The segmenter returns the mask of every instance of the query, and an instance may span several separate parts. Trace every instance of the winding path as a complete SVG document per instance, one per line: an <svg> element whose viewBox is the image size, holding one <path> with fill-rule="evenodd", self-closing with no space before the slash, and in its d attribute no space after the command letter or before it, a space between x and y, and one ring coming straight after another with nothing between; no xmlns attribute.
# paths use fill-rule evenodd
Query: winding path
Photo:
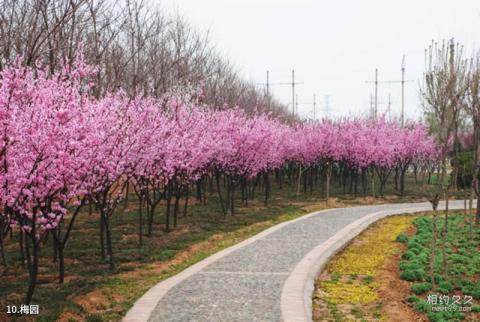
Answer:
<svg viewBox="0 0 480 322"><path fill-rule="evenodd" d="M431 210L430 203L411 203L407 204L391 204L331 209L313 213L272 227L238 244L213 255L155 286L139 299L125 317L123 322L190 321L311 321L311 300L314 278L330 257L340 250L350 240L375 221L389 215ZM463 201L450 202L450 209L463 208Z"/></svg>

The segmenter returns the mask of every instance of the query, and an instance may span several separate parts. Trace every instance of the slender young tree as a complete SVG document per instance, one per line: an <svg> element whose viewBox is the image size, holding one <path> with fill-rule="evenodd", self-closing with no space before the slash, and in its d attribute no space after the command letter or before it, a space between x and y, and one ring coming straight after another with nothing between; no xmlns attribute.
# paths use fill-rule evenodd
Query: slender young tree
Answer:
<svg viewBox="0 0 480 322"><path fill-rule="evenodd" d="M431 264L430 272L433 284L435 285L434 267L437 236L437 227L438 205L442 195L445 199L446 205L442 234L443 248L443 273L447 275L446 246L445 247L448 224L448 203L449 191L452 182L447 175L447 164L448 152L453 139L455 125L457 121L461 103L465 94L466 87L465 76L465 61L462 55L462 48L452 40L440 44L433 43L426 52L427 58L427 63L422 94L425 110L432 118L437 126L436 137L440 151L440 172L434 190L431 195L430 201L434 210L432 219L433 225L433 230Z"/></svg>
<svg viewBox="0 0 480 322"><path fill-rule="evenodd" d="M468 90L465 101L465 107L468 115L471 119L473 127L474 155L474 164L472 182L472 190L477 198L477 203L475 221L478 226L480 223L480 148L480 57L478 56L470 60L468 67L468 75L467 79L468 85Z"/></svg>

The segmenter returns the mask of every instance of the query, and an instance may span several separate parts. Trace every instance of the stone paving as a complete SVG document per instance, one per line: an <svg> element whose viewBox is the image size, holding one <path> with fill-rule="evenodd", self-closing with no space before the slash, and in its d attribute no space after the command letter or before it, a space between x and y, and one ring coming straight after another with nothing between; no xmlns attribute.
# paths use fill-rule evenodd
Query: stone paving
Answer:
<svg viewBox="0 0 480 322"><path fill-rule="evenodd" d="M291 222L272 232L220 258L172 287L156 304L148 319L152 322L161 321L277 321L282 321L281 297L283 285L298 262L311 250L331 237L347 225L369 214L386 210L398 213L423 206L429 207L429 203L412 203L410 204L392 204L333 209ZM462 207L463 202L452 202L451 207Z"/></svg>

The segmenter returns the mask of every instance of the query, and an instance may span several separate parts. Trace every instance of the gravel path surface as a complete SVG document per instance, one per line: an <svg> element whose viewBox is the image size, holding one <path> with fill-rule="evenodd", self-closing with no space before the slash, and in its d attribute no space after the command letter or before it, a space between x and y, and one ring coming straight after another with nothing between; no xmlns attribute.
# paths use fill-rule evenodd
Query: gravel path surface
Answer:
<svg viewBox="0 0 480 322"><path fill-rule="evenodd" d="M152 322L163 321L282 321L282 288L296 266L309 252L328 240L345 227L370 214L383 211L399 214L424 207L428 209L429 203L412 203L408 204L391 204L333 209L316 213L282 224L255 237L231 251L213 258L207 258L203 266L179 281L165 281L159 284L169 284L165 291L156 297L153 291L147 296L150 300L134 306L124 321L141 321L147 319ZM135 314L142 306L149 314L145 317L136 317ZM450 208L463 208L463 201L450 202Z"/></svg>

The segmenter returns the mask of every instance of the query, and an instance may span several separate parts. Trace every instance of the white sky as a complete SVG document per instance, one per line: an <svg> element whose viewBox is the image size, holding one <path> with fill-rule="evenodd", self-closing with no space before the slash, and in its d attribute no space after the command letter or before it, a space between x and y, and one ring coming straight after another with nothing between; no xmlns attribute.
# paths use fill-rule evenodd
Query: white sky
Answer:
<svg viewBox="0 0 480 322"><path fill-rule="evenodd" d="M422 115L419 96L419 86L424 68L424 51L431 41L454 38L466 47L466 53L471 54L478 46L480 31L480 0L293 0L160 0L161 6L184 15L200 31L209 30L213 43L243 73L244 77L257 83L265 83L266 69L270 70L270 82L290 82L292 68L296 69L296 80L305 83L296 87L300 103L311 103L315 92L320 109L324 107L324 95L330 95L330 117L367 114L370 104L370 96L374 91L373 84L366 84L365 80L373 80L375 67L379 69L379 80L399 80L402 55L406 54L406 79L415 81L406 85L406 115L414 119ZM385 84L379 86L379 112L385 111L390 93L392 114L400 114L401 84ZM274 96L286 104L291 103L291 86L271 86ZM302 116L312 116L313 105L300 104L299 109ZM317 116L323 113L317 110Z"/></svg>

